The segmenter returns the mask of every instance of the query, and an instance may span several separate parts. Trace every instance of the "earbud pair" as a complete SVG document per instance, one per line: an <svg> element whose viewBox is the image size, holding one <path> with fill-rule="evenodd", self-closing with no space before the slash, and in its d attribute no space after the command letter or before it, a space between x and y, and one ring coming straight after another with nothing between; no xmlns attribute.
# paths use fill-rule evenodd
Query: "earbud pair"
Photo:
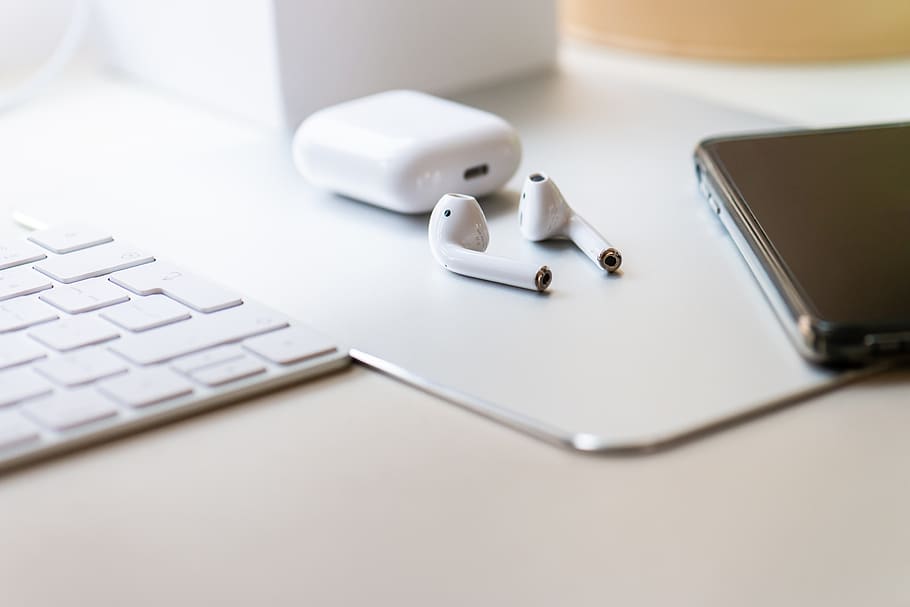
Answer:
<svg viewBox="0 0 910 607"><path fill-rule="evenodd" d="M484 253L489 243L489 233L485 217L475 198L461 194L446 194L438 202L431 215L429 225L429 240L431 251L440 265L455 273L532 290L545 291L552 282L552 271L545 265L537 265L489 255ZM522 190L519 208L519 224L522 234L531 241L538 241L554 238L566 238L571 240L602 269L613 272L619 268L622 260L620 252L608 242L567 204L560 191L549 177L541 172L529 175Z"/></svg>

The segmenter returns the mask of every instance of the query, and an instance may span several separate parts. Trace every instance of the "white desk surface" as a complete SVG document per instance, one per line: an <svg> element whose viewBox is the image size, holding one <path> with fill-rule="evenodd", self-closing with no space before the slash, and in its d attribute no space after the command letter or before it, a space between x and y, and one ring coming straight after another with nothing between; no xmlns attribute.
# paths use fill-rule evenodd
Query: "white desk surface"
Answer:
<svg viewBox="0 0 910 607"><path fill-rule="evenodd" d="M0 602L3 606L80 604L93 605L563 605L906 605L910 600L910 487L906 479L910 455L910 376L884 378L836 393L662 454L639 458L603 459L560 451L356 366L350 371L0 477ZM910 90L910 60L832 67L741 67L639 57L572 46L564 52L563 62L592 62L609 75L630 75L810 125L906 119ZM0 119L0 150L33 153L25 137L41 112L67 113L72 119L111 107L110 100L163 106L159 97L137 86L83 75L57 85L60 93ZM36 184L35 196L54 195L53 185ZM172 129L164 112L148 116ZM0 213L17 204L5 198Z"/></svg>

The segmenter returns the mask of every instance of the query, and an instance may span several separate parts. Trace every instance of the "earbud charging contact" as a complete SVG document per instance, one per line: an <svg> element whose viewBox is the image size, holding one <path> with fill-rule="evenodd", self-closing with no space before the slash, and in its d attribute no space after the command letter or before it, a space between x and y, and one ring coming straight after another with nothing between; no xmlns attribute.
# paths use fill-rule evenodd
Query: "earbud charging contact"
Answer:
<svg viewBox="0 0 910 607"><path fill-rule="evenodd" d="M535 284L538 291L542 292L546 290L552 281L552 271L546 266L542 266L538 271L535 277Z"/></svg>
<svg viewBox="0 0 910 607"><path fill-rule="evenodd" d="M620 267L622 263L622 255L616 248L610 247L601 252L601 253L598 257L598 262L603 269L611 273L616 272Z"/></svg>

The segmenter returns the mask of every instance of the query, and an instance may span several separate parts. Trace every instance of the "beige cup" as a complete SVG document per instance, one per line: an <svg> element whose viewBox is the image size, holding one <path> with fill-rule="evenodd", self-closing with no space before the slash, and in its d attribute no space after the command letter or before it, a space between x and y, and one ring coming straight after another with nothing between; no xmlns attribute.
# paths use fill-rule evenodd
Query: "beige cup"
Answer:
<svg viewBox="0 0 910 607"><path fill-rule="evenodd" d="M562 0L562 17L566 31L570 35L610 45L653 52L722 59L788 61L863 58L904 54L910 53L910 0L574 0Z"/></svg>

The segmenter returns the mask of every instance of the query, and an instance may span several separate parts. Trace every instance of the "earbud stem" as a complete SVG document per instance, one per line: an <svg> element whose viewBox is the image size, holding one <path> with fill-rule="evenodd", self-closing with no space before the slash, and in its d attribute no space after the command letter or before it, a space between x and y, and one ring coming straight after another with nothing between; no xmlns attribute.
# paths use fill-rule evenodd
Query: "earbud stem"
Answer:
<svg viewBox="0 0 910 607"><path fill-rule="evenodd" d="M584 253L588 257L603 269L612 272L618 269L621 263L621 253L614 247L590 224L582 217L577 214L573 213L567 225L567 235Z"/></svg>
<svg viewBox="0 0 910 607"><path fill-rule="evenodd" d="M543 291L547 289L552 279L552 274L547 266L540 266L515 260L492 256L488 254L457 247L449 246L444 252L446 260L445 267L449 270L458 274L536 291Z"/></svg>

